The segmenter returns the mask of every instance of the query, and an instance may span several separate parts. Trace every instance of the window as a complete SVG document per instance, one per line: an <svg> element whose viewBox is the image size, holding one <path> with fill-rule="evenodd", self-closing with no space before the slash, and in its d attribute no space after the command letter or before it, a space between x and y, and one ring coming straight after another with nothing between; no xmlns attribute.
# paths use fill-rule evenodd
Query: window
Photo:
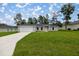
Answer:
<svg viewBox="0 0 79 59"><path fill-rule="evenodd" d="M37 30L39 30L39 27L37 27Z"/></svg>

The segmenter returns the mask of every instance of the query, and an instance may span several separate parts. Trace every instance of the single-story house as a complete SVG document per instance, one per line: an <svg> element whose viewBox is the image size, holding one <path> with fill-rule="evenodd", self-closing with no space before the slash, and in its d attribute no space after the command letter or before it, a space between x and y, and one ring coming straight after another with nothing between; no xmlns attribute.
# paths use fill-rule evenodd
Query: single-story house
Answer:
<svg viewBox="0 0 79 59"><path fill-rule="evenodd" d="M25 32L32 31L30 32L41 31L57 31L59 27L55 25L49 24L40 24L36 23L38 24L33 24L29 25L29 24L22 25L18 25L18 30L21 32Z"/></svg>
<svg viewBox="0 0 79 59"><path fill-rule="evenodd" d="M42 25L19 25L18 27L18 31L23 32L27 32L32 31L30 32L41 31L57 31L58 30L58 26L53 26L44 24Z"/></svg>
<svg viewBox="0 0 79 59"><path fill-rule="evenodd" d="M73 21L75 22L71 22L67 25L67 29L74 30L79 30L79 21ZM61 28L59 27L58 29L65 29L65 25L64 24Z"/></svg>
<svg viewBox="0 0 79 59"><path fill-rule="evenodd" d="M58 31L60 29L65 29L65 26L64 25L61 27L55 25L49 24L37 24L39 23L31 25L27 24L28 25L24 24L26 25L18 25L18 31L22 32L26 32L31 31L31 32L40 31ZM78 29L79 29L79 21L73 21L75 22L71 22L67 27L69 29L70 27L71 30Z"/></svg>
<svg viewBox="0 0 79 59"><path fill-rule="evenodd" d="M0 24L0 32L7 32L18 31L18 27L16 26L12 26L5 24Z"/></svg>
<svg viewBox="0 0 79 59"><path fill-rule="evenodd" d="M79 21L73 21L75 22L71 22L68 26L67 28L70 28L72 30L79 30Z"/></svg>

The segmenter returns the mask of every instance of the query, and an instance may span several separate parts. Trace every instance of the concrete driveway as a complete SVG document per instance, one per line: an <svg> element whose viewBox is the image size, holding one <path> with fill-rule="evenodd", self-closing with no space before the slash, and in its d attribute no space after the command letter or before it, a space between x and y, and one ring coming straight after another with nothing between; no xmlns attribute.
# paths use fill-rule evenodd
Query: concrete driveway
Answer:
<svg viewBox="0 0 79 59"><path fill-rule="evenodd" d="M22 33L18 33L5 36L1 37L0 38L0 56L12 56L13 53L17 42L18 41L24 37L25 36L29 34L30 33L32 32L20 32Z"/></svg>

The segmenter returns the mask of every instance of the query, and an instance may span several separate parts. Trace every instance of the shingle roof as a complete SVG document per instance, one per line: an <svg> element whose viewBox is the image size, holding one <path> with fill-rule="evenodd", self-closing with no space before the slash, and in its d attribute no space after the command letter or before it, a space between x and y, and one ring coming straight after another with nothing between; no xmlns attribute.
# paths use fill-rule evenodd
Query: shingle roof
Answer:
<svg viewBox="0 0 79 59"><path fill-rule="evenodd" d="M75 25L75 24L79 24L79 21L73 21L75 22L70 22L70 24Z"/></svg>
<svg viewBox="0 0 79 59"><path fill-rule="evenodd" d="M5 24L0 24L0 28L17 28L17 26L12 26Z"/></svg>

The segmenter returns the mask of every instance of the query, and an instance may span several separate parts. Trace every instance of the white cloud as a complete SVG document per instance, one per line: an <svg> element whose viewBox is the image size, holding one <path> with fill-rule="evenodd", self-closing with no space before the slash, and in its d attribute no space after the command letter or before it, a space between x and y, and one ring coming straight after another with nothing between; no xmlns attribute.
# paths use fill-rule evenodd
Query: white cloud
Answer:
<svg viewBox="0 0 79 59"><path fill-rule="evenodd" d="M27 13L26 15L29 16L31 14Z"/></svg>
<svg viewBox="0 0 79 59"><path fill-rule="evenodd" d="M32 16L38 18L39 15L34 11L32 12Z"/></svg>
<svg viewBox="0 0 79 59"><path fill-rule="evenodd" d="M47 14L49 15L49 19L53 18L52 17L52 15L51 14Z"/></svg>
<svg viewBox="0 0 79 59"><path fill-rule="evenodd" d="M43 9L42 11L41 9L41 13L44 13Z"/></svg>
<svg viewBox="0 0 79 59"><path fill-rule="evenodd" d="M26 4L22 3L18 3L17 2L16 7L21 8L23 8L29 4L30 3L24 3Z"/></svg>
<svg viewBox="0 0 79 59"><path fill-rule="evenodd" d="M24 18L26 22L28 22L28 18L24 17L22 17L23 20Z"/></svg>
<svg viewBox="0 0 79 59"><path fill-rule="evenodd" d="M9 12L13 12L10 8L9 11Z"/></svg>
<svg viewBox="0 0 79 59"><path fill-rule="evenodd" d="M43 7L48 7L45 5L43 5Z"/></svg>
<svg viewBox="0 0 79 59"><path fill-rule="evenodd" d="M0 21L2 21L2 18L0 18Z"/></svg>
<svg viewBox="0 0 79 59"><path fill-rule="evenodd" d="M30 16L35 17L37 18L39 14L38 15L38 11L44 12L45 11L40 11L43 9L39 6L36 6L32 8L28 8L26 12L26 16ZM31 14L30 15L30 13L31 13Z"/></svg>
<svg viewBox="0 0 79 59"><path fill-rule="evenodd" d="M35 16L36 14L34 10L32 13L32 16Z"/></svg>
<svg viewBox="0 0 79 59"><path fill-rule="evenodd" d="M61 3L60 6L63 6L63 3ZM64 4L65 4L65 3L64 2Z"/></svg>
<svg viewBox="0 0 79 59"><path fill-rule="evenodd" d="M2 12L3 14L4 10L0 10L0 12Z"/></svg>
<svg viewBox="0 0 79 59"><path fill-rule="evenodd" d="M36 12L40 11L42 8L39 6L34 7L36 8L31 9L32 11L32 16L34 17L38 17L38 14Z"/></svg>
<svg viewBox="0 0 79 59"><path fill-rule="evenodd" d="M0 12L2 12L3 13L5 9L5 7L1 7Z"/></svg>
<svg viewBox="0 0 79 59"><path fill-rule="evenodd" d="M6 24L7 22L2 18L0 18L0 23L2 23Z"/></svg>
<svg viewBox="0 0 79 59"><path fill-rule="evenodd" d="M61 8L58 4L57 7L57 8Z"/></svg>
<svg viewBox="0 0 79 59"><path fill-rule="evenodd" d="M56 8L60 8L60 6L55 3L53 4L54 3L50 4L48 5L50 5L49 10L50 12L54 10L55 10L55 6Z"/></svg>
<svg viewBox="0 0 79 59"><path fill-rule="evenodd" d="M3 3L2 6L7 6L9 4L7 3Z"/></svg>
<svg viewBox="0 0 79 59"><path fill-rule="evenodd" d="M57 4L56 3L53 4L56 8Z"/></svg>
<svg viewBox="0 0 79 59"><path fill-rule="evenodd" d="M50 4L49 11L51 12L53 8L53 6L54 5Z"/></svg>
<svg viewBox="0 0 79 59"><path fill-rule="evenodd" d="M40 6L37 6L34 11L38 11L42 9Z"/></svg>
<svg viewBox="0 0 79 59"><path fill-rule="evenodd" d="M4 20L0 22L1 23L7 24L5 23L8 23Z"/></svg>
<svg viewBox="0 0 79 59"><path fill-rule="evenodd" d="M55 3L54 4L50 4L49 9L49 17L52 18L54 12L57 16L57 10L54 9L55 7L60 8L60 6Z"/></svg>
<svg viewBox="0 0 79 59"><path fill-rule="evenodd" d="M6 14L5 13L5 18L10 18L11 16L12 15Z"/></svg>
<svg viewBox="0 0 79 59"><path fill-rule="evenodd" d="M14 14L15 12L16 14L16 11L9 9L9 12Z"/></svg>
<svg viewBox="0 0 79 59"><path fill-rule="evenodd" d="M79 11L79 7L77 10Z"/></svg>
<svg viewBox="0 0 79 59"><path fill-rule="evenodd" d="M4 18L2 19L5 19L0 22L10 25L15 25L14 20L13 18L15 17L11 17L13 16L9 14L5 14Z"/></svg>
<svg viewBox="0 0 79 59"><path fill-rule="evenodd" d="M7 14L6 13L4 18L7 20L13 21L13 17L11 15Z"/></svg>
<svg viewBox="0 0 79 59"><path fill-rule="evenodd" d="M4 8L6 7L2 7L2 10L6 9Z"/></svg>
<svg viewBox="0 0 79 59"><path fill-rule="evenodd" d="M13 13L16 13L16 11L13 11Z"/></svg>

